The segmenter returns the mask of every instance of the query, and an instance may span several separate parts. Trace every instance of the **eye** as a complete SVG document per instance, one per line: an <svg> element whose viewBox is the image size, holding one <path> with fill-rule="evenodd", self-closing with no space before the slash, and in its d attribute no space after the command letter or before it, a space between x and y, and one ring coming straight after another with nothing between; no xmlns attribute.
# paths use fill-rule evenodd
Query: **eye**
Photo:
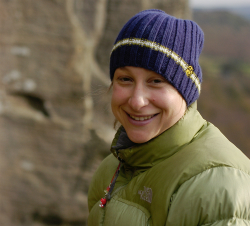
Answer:
<svg viewBox="0 0 250 226"><path fill-rule="evenodd" d="M158 84L163 82L163 80L161 79L154 79L153 78L152 83Z"/></svg>
<svg viewBox="0 0 250 226"><path fill-rule="evenodd" d="M128 82L132 81L131 78L127 77L119 77L121 78L117 78L122 82Z"/></svg>
<svg viewBox="0 0 250 226"><path fill-rule="evenodd" d="M157 78L153 78L149 80L149 83L153 85L159 85L164 83L167 81L165 79L160 77L155 77Z"/></svg>
<svg viewBox="0 0 250 226"><path fill-rule="evenodd" d="M120 83L129 83L133 81L131 77L126 75L121 75L117 77L117 81Z"/></svg>
<svg viewBox="0 0 250 226"><path fill-rule="evenodd" d="M116 79L116 82L120 84L121 85L127 85L132 83L133 81L134 80L130 77L126 75L120 75L122 76L118 76Z"/></svg>

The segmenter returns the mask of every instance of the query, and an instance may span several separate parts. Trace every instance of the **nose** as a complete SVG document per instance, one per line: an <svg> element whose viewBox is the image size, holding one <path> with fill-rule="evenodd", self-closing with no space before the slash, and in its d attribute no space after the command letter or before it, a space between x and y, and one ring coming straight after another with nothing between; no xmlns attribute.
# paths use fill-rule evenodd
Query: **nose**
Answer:
<svg viewBox="0 0 250 226"><path fill-rule="evenodd" d="M128 101L128 102L130 106L133 110L138 111L142 108L148 105L149 101L148 98L148 94L144 88L139 86L135 86Z"/></svg>

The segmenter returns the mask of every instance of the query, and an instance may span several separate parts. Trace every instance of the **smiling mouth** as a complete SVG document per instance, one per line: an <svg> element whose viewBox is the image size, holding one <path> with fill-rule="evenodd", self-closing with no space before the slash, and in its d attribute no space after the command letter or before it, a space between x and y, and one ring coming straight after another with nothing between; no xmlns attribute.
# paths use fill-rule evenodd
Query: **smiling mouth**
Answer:
<svg viewBox="0 0 250 226"><path fill-rule="evenodd" d="M155 116L156 115L152 115L143 117L138 117L131 115L129 115L131 118L137 121L143 121L148 120Z"/></svg>

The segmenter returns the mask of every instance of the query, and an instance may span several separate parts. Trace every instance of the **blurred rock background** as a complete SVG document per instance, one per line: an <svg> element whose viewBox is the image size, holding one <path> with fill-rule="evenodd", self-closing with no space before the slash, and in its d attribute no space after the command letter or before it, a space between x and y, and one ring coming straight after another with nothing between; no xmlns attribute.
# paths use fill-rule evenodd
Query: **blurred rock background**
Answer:
<svg viewBox="0 0 250 226"><path fill-rule="evenodd" d="M190 18L191 14L187 0L54 0L0 0L0 7L0 151L0 225L4 226L85 225L88 214L87 207L87 193L90 180L99 163L109 152L110 142L115 132L112 125L114 120L110 110L109 99L107 92L109 85L108 64L110 51L115 38L124 23L134 14L144 9L151 8L158 8L178 17Z"/></svg>

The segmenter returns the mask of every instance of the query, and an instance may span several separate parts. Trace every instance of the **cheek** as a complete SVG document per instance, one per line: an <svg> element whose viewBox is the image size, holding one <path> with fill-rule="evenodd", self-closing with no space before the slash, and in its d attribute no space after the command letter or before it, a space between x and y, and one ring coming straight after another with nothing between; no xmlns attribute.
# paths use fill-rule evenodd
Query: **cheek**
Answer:
<svg viewBox="0 0 250 226"><path fill-rule="evenodd" d="M153 103L159 107L160 108L168 111L171 110L175 111L175 109L180 109L183 103L183 99L181 95L177 92L173 91L162 92L156 97L158 98L154 97L152 99Z"/></svg>
<svg viewBox="0 0 250 226"><path fill-rule="evenodd" d="M112 95L111 104L111 109L113 113L113 114L117 119L118 114L117 116L118 113L118 109L119 103L118 104L117 99L115 95Z"/></svg>
<svg viewBox="0 0 250 226"><path fill-rule="evenodd" d="M115 114L114 111L117 108L121 105L125 103L127 98L127 94L125 89L124 91L124 88L118 86L114 86L113 89L111 101L111 106L114 114Z"/></svg>
<svg viewBox="0 0 250 226"><path fill-rule="evenodd" d="M153 99L154 102L158 104L163 106L167 106L173 102L174 102L174 96L172 92L167 90L166 91L164 90L160 92L158 92L156 96L154 95L152 99Z"/></svg>

